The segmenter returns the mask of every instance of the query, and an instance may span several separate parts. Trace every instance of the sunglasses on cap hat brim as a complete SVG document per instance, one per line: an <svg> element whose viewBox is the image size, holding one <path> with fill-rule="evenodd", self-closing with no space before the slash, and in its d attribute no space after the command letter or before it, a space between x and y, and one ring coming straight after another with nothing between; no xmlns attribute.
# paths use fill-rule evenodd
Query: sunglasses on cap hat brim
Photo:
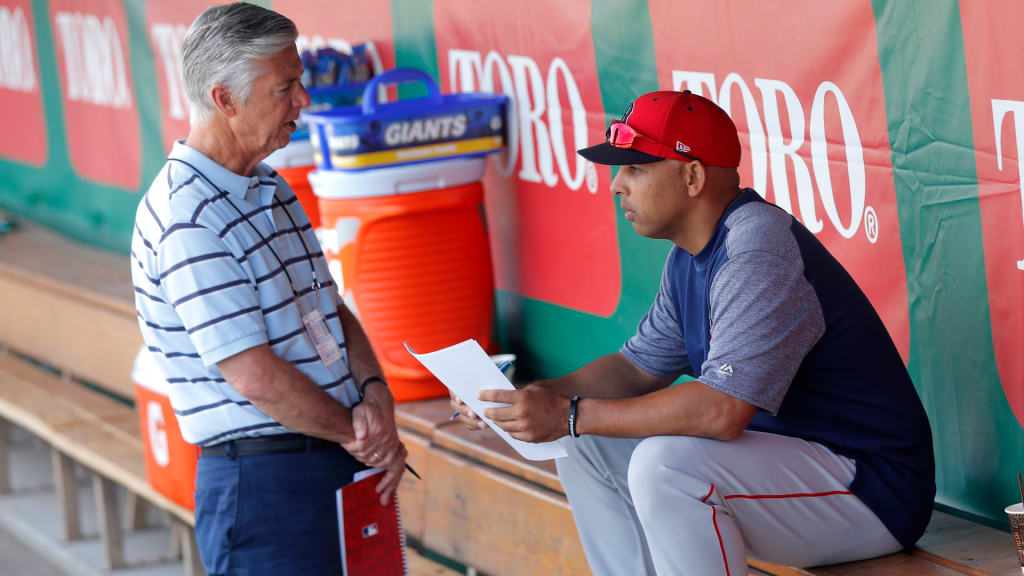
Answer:
<svg viewBox="0 0 1024 576"><path fill-rule="evenodd" d="M606 142L578 150L579 154L588 160L597 164L608 165L622 165L654 163L669 158L702 161L698 158L674 149L643 134L622 121L613 121L606 131Z"/></svg>

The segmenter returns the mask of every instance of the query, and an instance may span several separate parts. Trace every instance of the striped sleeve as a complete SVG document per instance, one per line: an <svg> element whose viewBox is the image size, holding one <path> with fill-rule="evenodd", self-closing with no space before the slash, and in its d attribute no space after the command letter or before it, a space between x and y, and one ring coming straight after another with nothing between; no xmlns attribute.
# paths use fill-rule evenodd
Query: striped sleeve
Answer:
<svg viewBox="0 0 1024 576"><path fill-rule="evenodd" d="M249 348L267 343L268 337L257 293L250 278L234 257L223 240L214 232L204 227L190 224L172 224L167 227L157 246L157 273L168 305L172 307L180 318L195 349L208 367Z"/></svg>

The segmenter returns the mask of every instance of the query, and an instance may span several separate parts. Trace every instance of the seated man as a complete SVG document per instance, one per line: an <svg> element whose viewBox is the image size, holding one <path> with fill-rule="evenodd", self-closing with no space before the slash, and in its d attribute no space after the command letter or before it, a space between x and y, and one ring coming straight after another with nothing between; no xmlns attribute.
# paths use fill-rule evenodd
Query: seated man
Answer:
<svg viewBox="0 0 1024 576"><path fill-rule="evenodd" d="M609 129L607 142L579 151L594 163L622 166L610 186L639 235L673 241L654 304L620 352L600 357L571 374L511 391L481 391L480 399L510 404L484 413L514 437L535 443L564 437L569 456L557 462L588 560L595 574L745 575L748 553L779 565L807 566L850 561L888 554L913 545L927 527L935 491L933 453L928 419L897 350L872 305L845 270L800 222L750 189L739 189L740 146L735 126L725 112L709 100L687 92L660 91L640 96ZM457 398L452 401L468 426L482 424ZM670 385L683 373L698 379Z"/></svg>

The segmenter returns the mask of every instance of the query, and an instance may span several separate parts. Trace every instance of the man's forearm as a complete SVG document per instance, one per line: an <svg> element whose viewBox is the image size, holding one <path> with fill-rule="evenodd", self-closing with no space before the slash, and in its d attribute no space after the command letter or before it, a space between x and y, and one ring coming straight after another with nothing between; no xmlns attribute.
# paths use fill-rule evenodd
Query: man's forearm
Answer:
<svg viewBox="0 0 1024 576"><path fill-rule="evenodd" d="M341 304L337 308L348 352L349 368L358 387L369 378L375 376L383 378L383 372L365 332L358 320L345 305Z"/></svg>
<svg viewBox="0 0 1024 576"><path fill-rule="evenodd" d="M697 380L636 397L617 399L585 398L579 401L577 416L577 431L582 434L616 437L640 438L663 435L693 436L723 440L731 440L740 434L756 413L756 408L745 402L714 389Z"/></svg>
<svg viewBox="0 0 1024 576"><path fill-rule="evenodd" d="M597 358L574 372L565 376L537 382L533 384L542 387L562 396L570 397L576 395L593 398L627 398L641 395L667 386L671 380L644 373L620 353L614 353Z"/></svg>
<svg viewBox="0 0 1024 576"><path fill-rule="evenodd" d="M285 427L300 433L342 443L354 439L350 411L319 388L307 377L293 366L275 355L269 346L263 345L243 352L218 364L227 381L252 404Z"/></svg>

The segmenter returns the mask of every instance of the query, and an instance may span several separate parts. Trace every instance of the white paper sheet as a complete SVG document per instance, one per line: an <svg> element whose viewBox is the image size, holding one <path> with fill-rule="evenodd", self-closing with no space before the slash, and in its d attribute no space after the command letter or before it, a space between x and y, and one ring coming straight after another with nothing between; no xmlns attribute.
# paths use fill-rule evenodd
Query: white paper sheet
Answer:
<svg viewBox="0 0 1024 576"><path fill-rule="evenodd" d="M505 404L480 401L477 396L478 390L491 389L513 390L515 389L475 340L470 339L447 348L428 353L418 354L406 344L406 349L449 389L464 402L507 443L526 459L537 461L568 456L566 452L556 441L541 443L530 443L515 439L483 415L484 408L508 406Z"/></svg>

